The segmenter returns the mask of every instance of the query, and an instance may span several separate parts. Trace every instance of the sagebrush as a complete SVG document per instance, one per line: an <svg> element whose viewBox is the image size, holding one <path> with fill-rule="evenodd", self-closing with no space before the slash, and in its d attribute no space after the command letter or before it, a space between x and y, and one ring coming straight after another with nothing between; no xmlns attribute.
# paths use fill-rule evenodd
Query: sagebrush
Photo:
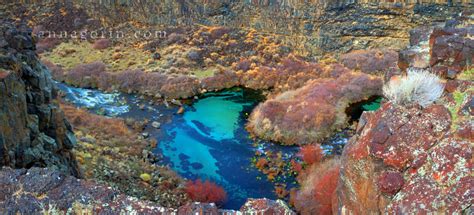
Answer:
<svg viewBox="0 0 474 215"><path fill-rule="evenodd" d="M433 74L426 70L409 69L406 76L398 78L392 78L383 88L383 90L385 97L395 104L403 105L414 104L418 104L425 107L433 103L440 98L444 90L444 85L440 79L437 75Z"/></svg>

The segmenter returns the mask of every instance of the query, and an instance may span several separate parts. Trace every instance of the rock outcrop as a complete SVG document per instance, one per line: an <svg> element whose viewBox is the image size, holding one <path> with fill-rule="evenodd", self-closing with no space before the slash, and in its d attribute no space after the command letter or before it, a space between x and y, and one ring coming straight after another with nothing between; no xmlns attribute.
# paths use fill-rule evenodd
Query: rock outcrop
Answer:
<svg viewBox="0 0 474 215"><path fill-rule="evenodd" d="M447 79L444 96L435 104L423 108L418 105L402 106L387 102L377 112L365 112L360 119L356 134L345 147L341 159L341 169L336 196L333 201L333 213L344 214L370 214L374 213L403 214L438 213L442 214L471 213L471 206L474 200L472 193L474 177L472 176L473 158L472 142L473 138L472 124L473 110L472 96L474 84L472 74L472 39L467 34L473 30L472 24L462 18L442 25L423 27L413 30L411 40L412 46L401 52L399 65L401 69L412 68L426 68L431 67L431 71Z"/></svg>
<svg viewBox="0 0 474 215"><path fill-rule="evenodd" d="M73 175L79 176L75 160L70 151L76 142L72 129L54 100L56 92L49 70L42 65L35 54L35 45L30 31L25 26L17 28L12 24L1 21L0 26L0 144L0 166L9 166L15 168L27 168L35 166L42 167L48 166Z"/></svg>
<svg viewBox="0 0 474 215"><path fill-rule="evenodd" d="M382 108L374 113L364 113L356 134L345 147L342 157L342 165L337 193L337 210L333 213L416 213L438 212L445 213L460 212L466 209L472 204L473 198L469 190L474 179L471 174L472 169L472 150L469 140L457 137L451 130L451 118L449 110L441 105L433 105L423 109L417 106L409 107L396 106L387 102Z"/></svg>
<svg viewBox="0 0 474 215"><path fill-rule="evenodd" d="M108 187L102 186L90 181L77 179L71 176L50 169L34 168L28 169L19 169L3 168L0 172L0 210L0 214L54 214L61 212L69 211L73 213L85 214L130 214L134 213L143 214L170 214L176 210L161 207L152 202L140 200L123 195Z"/></svg>
<svg viewBox="0 0 474 215"><path fill-rule="evenodd" d="M464 12L458 19L451 20L443 24L436 24L429 26L424 26L416 28L411 31L410 47L400 52L400 60L399 65L402 70L405 70L409 67L420 68L424 69L428 68L432 68L433 72L445 78L453 79L461 72L470 66L474 60L474 42L469 35L473 35L472 18L472 10Z"/></svg>

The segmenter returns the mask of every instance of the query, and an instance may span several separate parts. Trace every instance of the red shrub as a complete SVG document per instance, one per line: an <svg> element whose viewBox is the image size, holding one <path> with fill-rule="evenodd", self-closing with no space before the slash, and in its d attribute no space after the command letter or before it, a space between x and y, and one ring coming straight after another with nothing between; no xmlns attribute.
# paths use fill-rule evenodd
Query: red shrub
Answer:
<svg viewBox="0 0 474 215"><path fill-rule="evenodd" d="M102 62L92 62L94 63L85 64L81 64L75 67L68 73L66 78L68 83L78 86L83 87L98 87L97 84L98 79L106 73L106 65Z"/></svg>
<svg viewBox="0 0 474 215"><path fill-rule="evenodd" d="M352 103L363 100L371 96L381 94L382 83L382 79L362 73L358 73L347 71L335 78L321 78L309 81L302 87L295 90L290 90L272 97L255 108L250 117L247 127L253 134L261 138L276 141L287 145L300 144L298 145L308 144L325 139L332 135L336 131L345 127L348 125L348 118L344 110ZM327 77L331 77L341 72L330 69L326 72ZM340 68L334 64L332 68L339 70Z"/></svg>
<svg viewBox="0 0 474 215"><path fill-rule="evenodd" d="M217 72L214 76L205 78L201 80L201 87L205 89L213 91L214 90L220 90L233 87L234 86L239 85L239 79L237 75L233 72L229 71L223 71L221 72Z"/></svg>
<svg viewBox="0 0 474 215"><path fill-rule="evenodd" d="M190 97L194 95L198 92L198 89L200 84L198 79L196 78L185 76L179 76L175 77L170 77L166 82L161 88L160 91L164 96L172 98L186 98Z"/></svg>
<svg viewBox="0 0 474 215"><path fill-rule="evenodd" d="M340 57L340 61L348 68L356 70L360 70L362 72L370 74L382 73L388 71L392 68L397 68L398 58L398 54L396 51L388 50L357 50L346 54L344 54Z"/></svg>
<svg viewBox="0 0 474 215"><path fill-rule="evenodd" d="M291 200L298 212L302 214L332 214L332 201L335 194L339 178L340 164L339 160L334 159L323 163L312 165L311 168L299 176L301 187L299 191L292 193Z"/></svg>
<svg viewBox="0 0 474 215"><path fill-rule="evenodd" d="M109 47L110 47L111 43L112 42L108 39L98 39L100 40L96 40L92 46L92 48L100 50L105 49Z"/></svg>
<svg viewBox="0 0 474 215"><path fill-rule="evenodd" d="M57 38L49 37L45 37L47 38L40 38L36 44L36 52L38 53L42 53L46 51L49 51L53 49L62 42L61 41L61 40Z"/></svg>
<svg viewBox="0 0 474 215"><path fill-rule="evenodd" d="M115 77L116 84L119 86L120 90L127 92L127 91L131 91L136 92L140 91L142 85L146 80L146 75L144 71L137 69L135 70L128 70L118 73Z"/></svg>
<svg viewBox="0 0 474 215"><path fill-rule="evenodd" d="M299 154L299 155L305 163L309 165L320 162L324 156L322 148L318 145L307 145L300 147Z"/></svg>
<svg viewBox="0 0 474 215"><path fill-rule="evenodd" d="M185 190L192 200L198 202L209 203L213 202L217 204L221 204L225 202L227 198L227 195L224 189L221 187L212 182L208 181L203 182L199 179L195 181L188 181L186 184Z"/></svg>
<svg viewBox="0 0 474 215"><path fill-rule="evenodd" d="M303 169L301 163L298 162L293 159L290 162L293 172L294 170L296 173L300 173Z"/></svg>

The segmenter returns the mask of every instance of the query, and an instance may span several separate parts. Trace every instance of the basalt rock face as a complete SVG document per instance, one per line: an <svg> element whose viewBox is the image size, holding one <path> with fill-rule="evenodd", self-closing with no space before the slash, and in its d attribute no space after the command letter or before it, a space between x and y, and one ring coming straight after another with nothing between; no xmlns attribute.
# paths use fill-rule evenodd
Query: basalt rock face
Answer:
<svg viewBox="0 0 474 215"><path fill-rule="evenodd" d="M336 52L343 53L353 50L390 47L399 50L405 48L409 41L408 30L423 24L442 22L458 14L464 10L472 10L473 6L470 0L446 1L400 1L380 0L372 1L340 0L336 1L322 0L305 1L301 0L242 1L226 0L167 1L156 4L128 1L118 4L111 1L101 1L75 0L64 4L69 7L76 6L82 10L60 16L45 17L46 22L40 24L46 26L51 23L63 23L64 18L71 20L69 25L61 25L63 30L70 31L81 25L89 25L93 28L92 20L104 20L103 24L109 28L131 20L171 29L176 26L189 26L197 24L213 26L239 27L255 29L260 35L273 34L284 44L295 49L298 54L304 56L321 56L329 52ZM48 3L36 2L34 7L43 9L50 7L57 11L62 7ZM28 9L19 10L15 8L14 13L22 13ZM25 18L29 17L33 13L26 13ZM78 17L70 18L75 13ZM20 9L23 5L16 5Z"/></svg>
<svg viewBox="0 0 474 215"><path fill-rule="evenodd" d="M9 166L15 168L28 168L34 166L47 166L78 176L77 166L74 158L70 151L76 142L71 126L66 120L62 112L54 102L55 90L49 71L41 64L36 55L34 42L31 36L31 31L23 27L17 28L13 25L6 22L0 22L0 30L0 115L0 166Z"/></svg>
<svg viewBox="0 0 474 215"><path fill-rule="evenodd" d="M266 1L203 1L179 1L156 5L147 5L140 10L125 9L131 19L168 26L200 24L234 27L239 26L256 29L260 33L278 35L281 41L296 50L299 54L307 56L319 56L329 52L346 52L359 49L392 47L399 50L405 48L409 41L407 30L423 24L444 21L463 10L474 7L469 0L453 1L410 1L390 1L386 0L370 1L343 0L333 1L323 0L305 1L301 0L295 1L284 0ZM102 6L110 11L94 11L99 16L115 11L119 14L121 9L104 2ZM145 16L142 14L159 14L159 18L153 15ZM106 20L113 16L104 15Z"/></svg>
<svg viewBox="0 0 474 215"><path fill-rule="evenodd" d="M387 102L380 110L371 113L367 112L363 114L356 134L345 147L342 157L342 165L337 193L337 206L334 213L387 213L391 214L436 212L445 213L461 212L469 207L473 200L469 190L472 185L473 178L471 174L472 162L472 150L469 140L458 136L455 131L450 130L451 126L451 117L448 109L441 105L433 105L423 109L417 106L407 107L396 106Z"/></svg>
<svg viewBox="0 0 474 215"><path fill-rule="evenodd" d="M409 48L400 52L400 58L399 67L403 70L409 67L420 68L424 69L428 68L432 68L434 73L446 78L453 79L462 71L468 68L472 63L474 59L474 41L471 36L474 32L474 28L472 22L472 11L466 11L457 19L451 20L443 24L439 24L428 26L424 26L414 29L410 32L411 36Z"/></svg>

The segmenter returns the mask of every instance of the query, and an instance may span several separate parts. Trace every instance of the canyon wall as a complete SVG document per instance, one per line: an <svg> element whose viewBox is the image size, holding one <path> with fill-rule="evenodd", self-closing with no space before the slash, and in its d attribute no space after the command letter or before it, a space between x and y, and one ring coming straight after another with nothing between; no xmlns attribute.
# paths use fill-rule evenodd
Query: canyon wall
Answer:
<svg viewBox="0 0 474 215"><path fill-rule="evenodd" d="M64 117L64 115L54 100L56 92L49 70L40 63L35 52L35 45L30 31L25 27L17 28L12 23L2 22L0 26L0 126L0 166L9 166L15 168L29 168L34 166L43 167L48 166L66 173L78 176L77 166L71 150L76 142L71 126Z"/></svg>
<svg viewBox="0 0 474 215"><path fill-rule="evenodd" d="M107 28L120 25L127 21L150 24L164 29L195 25L224 26L234 28L255 29L257 34L275 36L280 41L295 50L297 54L308 57L321 56L328 53L338 52L343 53L353 50L372 48L390 48L398 50L405 48L409 43L409 30L419 25L446 21L464 10L473 10L473 3L468 0L446 1L434 0L428 1L416 0L384 0L380 1L370 0L339 0L335 1L323 0L246 0L242 1L230 0L221 1L213 0L197 0L163 1L159 4L133 1L105 1L75 0L68 3L85 9L91 17L102 21ZM48 4L48 0L40 3L36 1L23 1L27 3Z"/></svg>

